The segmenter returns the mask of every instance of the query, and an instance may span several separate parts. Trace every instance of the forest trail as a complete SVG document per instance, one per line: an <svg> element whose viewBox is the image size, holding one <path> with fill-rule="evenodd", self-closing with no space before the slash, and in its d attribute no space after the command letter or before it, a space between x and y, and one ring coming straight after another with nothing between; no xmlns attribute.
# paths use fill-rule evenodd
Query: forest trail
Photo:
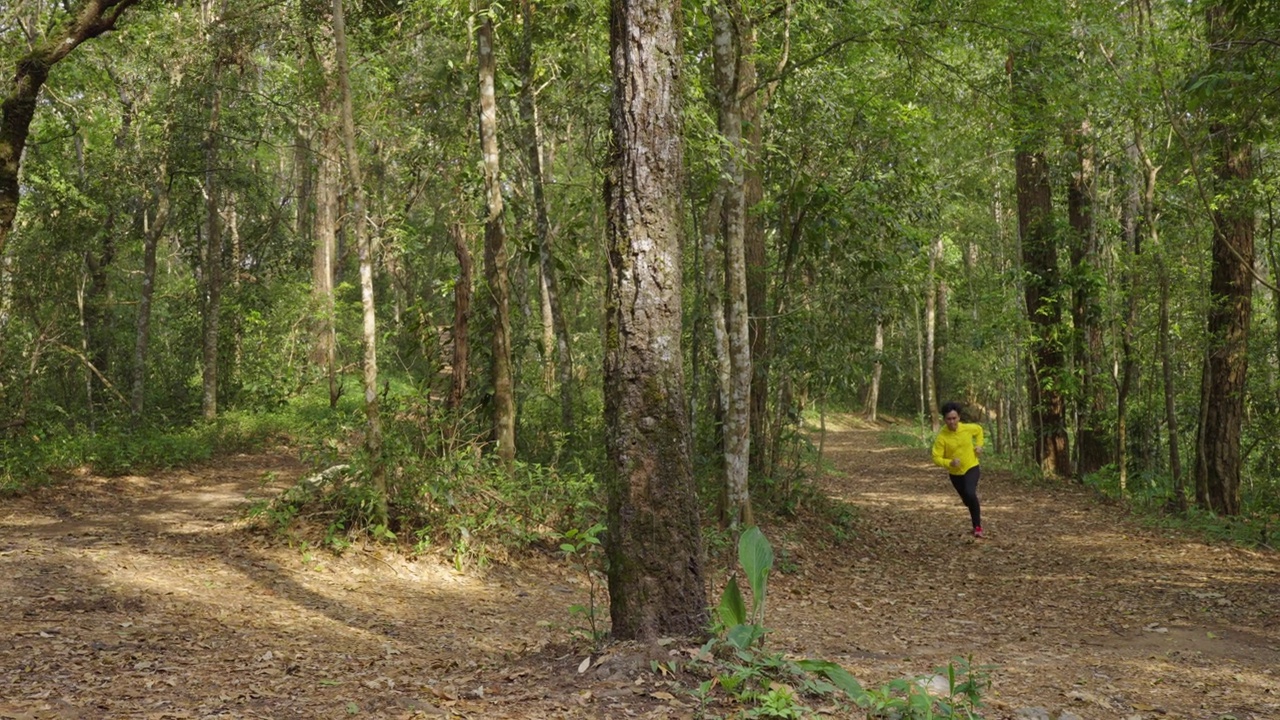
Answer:
<svg viewBox="0 0 1280 720"><path fill-rule="evenodd" d="M459 572L434 558L414 561L377 549L356 548L339 557L268 538L243 521L247 498L270 496L306 473L307 468L284 452L221 459L216 465L143 477L84 478L22 498L0 501L0 719L107 718L694 718L691 702L670 686L675 680L651 671L645 654L682 654L688 648L611 648L580 673L585 654L572 638L569 606L587 601L583 577L554 558L530 556L486 572ZM985 472L980 488L988 540L967 538L967 514L944 476L919 449L886 446L872 429L829 427L824 448L834 471L820 481L824 491L861 509L854 539L836 546L814 546L803 523L765 529L779 553L765 620L773 648L842 662L866 685L928 672L960 654L993 668L986 718L1002 720L1033 706L1088 719L1276 720L1280 708L1280 556L1210 545L1144 528L1077 488L1026 487L997 472Z"/></svg>

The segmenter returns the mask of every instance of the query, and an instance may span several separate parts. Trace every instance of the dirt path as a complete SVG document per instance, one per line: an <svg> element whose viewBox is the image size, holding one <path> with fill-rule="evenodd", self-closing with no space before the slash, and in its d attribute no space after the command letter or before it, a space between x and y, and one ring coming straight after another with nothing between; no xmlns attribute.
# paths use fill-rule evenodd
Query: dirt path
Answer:
<svg viewBox="0 0 1280 720"><path fill-rule="evenodd" d="M652 673L647 658L683 653L682 647L613 648L579 674L585 654L572 639L569 606L587 598L580 575L552 559L529 558L489 573L458 573L446 564L357 549L337 558L264 539L241 520L246 499L275 493L306 471L286 453L225 459L214 467L142 477L77 479L66 487L0 503L0 718L553 718L694 717L693 708L664 675ZM867 683L923 673L959 654L995 666L988 719L1013 718L1018 710L1035 706L1068 711L1085 720L1159 718L1270 720L1280 717L1280 561L1275 555L1212 547L1143 530L1079 492L1024 488L992 472L980 486L990 540L965 538L966 515L945 479L917 450L879 447L872 431L830 432L826 451L840 472L823 481L826 491L864 509L859 538L831 549L803 543L800 526L765 528L780 552L766 620L774 647L842 662Z"/></svg>

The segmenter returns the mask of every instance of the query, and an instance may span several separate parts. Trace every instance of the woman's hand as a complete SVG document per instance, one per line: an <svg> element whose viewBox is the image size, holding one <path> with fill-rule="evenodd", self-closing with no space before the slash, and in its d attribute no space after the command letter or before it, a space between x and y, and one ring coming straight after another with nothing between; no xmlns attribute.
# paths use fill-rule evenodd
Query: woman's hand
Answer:
<svg viewBox="0 0 1280 720"><path fill-rule="evenodd" d="M951 460L950 465L951 467L955 468L959 468L960 466L960 462L958 458L956 458Z"/></svg>

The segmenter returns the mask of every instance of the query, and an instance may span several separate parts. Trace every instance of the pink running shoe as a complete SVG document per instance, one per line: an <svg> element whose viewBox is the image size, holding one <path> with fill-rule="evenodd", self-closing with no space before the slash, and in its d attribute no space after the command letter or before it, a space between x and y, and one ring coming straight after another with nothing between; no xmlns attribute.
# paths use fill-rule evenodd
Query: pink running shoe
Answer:
<svg viewBox="0 0 1280 720"><path fill-rule="evenodd" d="M980 526L973 529L973 536L978 539L984 538L984 534L983 530Z"/></svg>

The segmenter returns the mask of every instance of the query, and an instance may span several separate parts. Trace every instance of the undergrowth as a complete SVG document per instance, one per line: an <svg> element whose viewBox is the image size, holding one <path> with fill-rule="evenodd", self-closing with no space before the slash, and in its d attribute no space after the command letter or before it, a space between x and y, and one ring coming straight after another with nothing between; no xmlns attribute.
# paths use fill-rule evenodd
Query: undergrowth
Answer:
<svg viewBox="0 0 1280 720"><path fill-rule="evenodd" d="M768 628L763 624L768 594L768 577L774 565L773 547L756 527L742 533L738 542L738 559L752 601L748 604L735 576L728 580L719 602L711 639L682 667L675 661L653 668L665 675L679 675L683 670L702 681L684 690L696 705L698 718L806 718L860 712L864 717L886 720L981 720L982 695L990 688L989 667L974 667L971 658L957 658L932 674L896 680L868 690L838 663L819 659L796 659L766 647ZM728 708L728 714L720 715L717 711Z"/></svg>
<svg viewBox="0 0 1280 720"><path fill-rule="evenodd" d="M126 425L105 427L93 432L83 431L52 430L47 433L37 431L0 440L0 495L23 493L49 482L60 475L76 468L83 468L97 474L110 476L151 472L207 462L219 454L248 451L288 438L291 434L289 418L280 415L230 412L211 423L201 423L181 428L131 427Z"/></svg>
<svg viewBox="0 0 1280 720"><path fill-rule="evenodd" d="M494 455L482 452L480 432L465 419L447 417L437 402L422 394L390 395L384 402L384 445L381 460L385 474L389 524L384 527L375 520L378 497L372 483L372 461L359 445L364 419L356 415L318 435L307 454L318 471L275 499L258 502L249 512L283 535L313 540L338 553L364 538L397 543L411 553L444 553L458 568L486 565L513 550L538 545L549 547L569 529L593 527L600 513L599 488L593 473L569 457L555 466L518 461L509 469Z"/></svg>

